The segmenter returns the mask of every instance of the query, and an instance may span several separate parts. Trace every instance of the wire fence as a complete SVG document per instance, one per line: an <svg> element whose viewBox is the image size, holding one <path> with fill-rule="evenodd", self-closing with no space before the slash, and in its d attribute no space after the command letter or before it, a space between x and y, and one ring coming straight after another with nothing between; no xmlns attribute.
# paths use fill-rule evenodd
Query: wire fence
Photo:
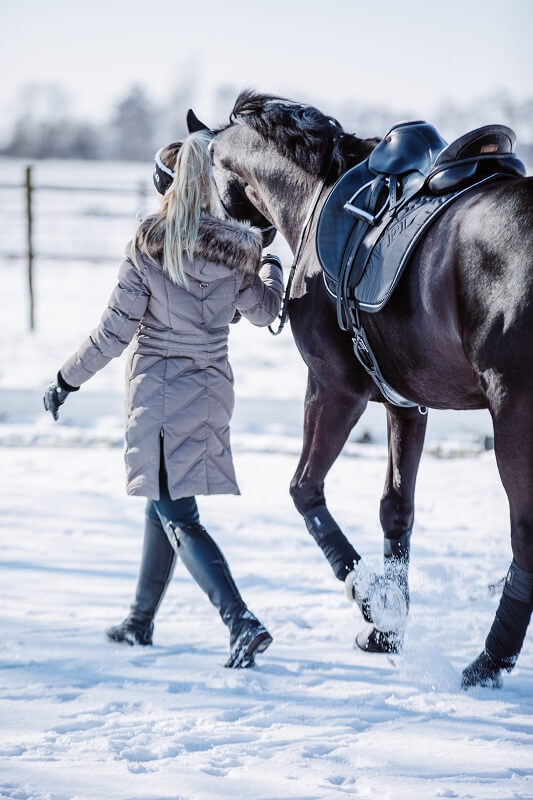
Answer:
<svg viewBox="0 0 533 800"><path fill-rule="evenodd" d="M87 262L99 264L117 260L117 256L130 236L140 209L145 206L149 195L149 184L145 179L118 186L112 165L109 171L109 182L96 184L58 183L36 180L34 166L26 165L23 169L22 180L0 182L0 210L5 231L0 246L0 259L21 262L25 271L25 280L27 287L29 329L35 329L35 306L34 283L35 265L38 260L73 262Z"/></svg>

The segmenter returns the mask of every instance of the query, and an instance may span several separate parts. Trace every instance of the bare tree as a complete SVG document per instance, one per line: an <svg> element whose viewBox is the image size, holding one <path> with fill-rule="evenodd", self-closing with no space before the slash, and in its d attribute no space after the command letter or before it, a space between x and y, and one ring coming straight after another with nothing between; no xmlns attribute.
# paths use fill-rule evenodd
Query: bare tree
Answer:
<svg viewBox="0 0 533 800"><path fill-rule="evenodd" d="M111 141L110 154L115 158L121 160L144 161L152 158L154 150L155 110L143 87L134 84L118 103L113 114L111 124Z"/></svg>
<svg viewBox="0 0 533 800"><path fill-rule="evenodd" d="M69 97L60 85L35 83L26 85L22 90L18 99L18 112L15 119L10 137L3 152L7 155L44 158L49 157L63 158L67 157L94 158L100 156L98 130L89 123L73 119L71 115Z"/></svg>

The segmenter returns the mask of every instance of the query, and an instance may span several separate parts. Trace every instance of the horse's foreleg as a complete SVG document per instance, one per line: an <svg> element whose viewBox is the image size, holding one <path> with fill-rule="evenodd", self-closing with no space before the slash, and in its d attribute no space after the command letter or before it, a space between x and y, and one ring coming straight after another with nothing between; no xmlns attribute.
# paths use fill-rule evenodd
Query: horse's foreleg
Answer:
<svg viewBox="0 0 533 800"><path fill-rule="evenodd" d="M404 409L388 406L387 411L388 453L388 464L384 490L380 505L380 520L384 535L384 547L385 567L389 566L391 560L407 561L409 557L409 541L414 519L414 494L417 474L424 442L427 420L427 416L419 413L418 409Z"/></svg>
<svg viewBox="0 0 533 800"><path fill-rule="evenodd" d="M297 509L303 516L308 530L323 552L338 579L343 581L361 558L342 532L327 508L324 491L324 482L326 475L339 454L349 434L366 407L366 397L344 393L333 382L328 386L318 382L310 371L308 381L305 403L304 432L302 454L290 488L291 495Z"/></svg>
<svg viewBox="0 0 533 800"><path fill-rule="evenodd" d="M382 594L383 602L392 603L387 615L392 623L396 615L397 623L386 631L368 628L357 636L356 642L361 649L374 652L397 652L401 647L403 635L403 626L409 603L408 576L410 537L414 519L414 495L417 474L424 442L427 420L427 416L421 415L417 409L402 409L387 405L388 463L385 484L380 506L380 520L384 535L384 581ZM390 589L393 584L399 587L405 602L405 609L400 595L396 598L401 607L395 611Z"/></svg>
<svg viewBox="0 0 533 800"><path fill-rule="evenodd" d="M463 673L463 687L482 685L494 687L501 685L501 670L511 671L521 650L533 609L533 409L530 391L503 403L498 409L492 410L495 440L495 452L500 475L509 500L513 559L507 575L496 616L485 643L485 650Z"/></svg>

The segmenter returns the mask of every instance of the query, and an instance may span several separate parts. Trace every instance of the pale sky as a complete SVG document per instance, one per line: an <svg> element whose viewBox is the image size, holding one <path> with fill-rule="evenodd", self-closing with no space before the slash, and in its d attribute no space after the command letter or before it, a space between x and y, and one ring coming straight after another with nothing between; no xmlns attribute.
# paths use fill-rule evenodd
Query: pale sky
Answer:
<svg viewBox="0 0 533 800"><path fill-rule="evenodd" d="M532 94L533 0L366 0L263 0L257 3L252 0L89 0L0 0L0 124L11 120L17 89L29 82L61 82L70 93L76 113L98 120L105 118L112 103L133 83L142 83L156 100L163 100L182 78L196 78L198 114L208 113L210 91L218 85L246 86L313 101L327 111L327 100L353 99L398 108L411 108L418 116L430 116L431 109L444 98L465 104L496 90L509 90L517 100Z"/></svg>

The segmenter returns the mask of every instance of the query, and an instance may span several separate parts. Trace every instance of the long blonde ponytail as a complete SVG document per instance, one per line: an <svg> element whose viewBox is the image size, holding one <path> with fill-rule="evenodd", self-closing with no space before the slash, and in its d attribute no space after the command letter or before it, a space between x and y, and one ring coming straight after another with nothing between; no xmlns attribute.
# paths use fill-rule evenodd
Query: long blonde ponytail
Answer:
<svg viewBox="0 0 533 800"><path fill-rule="evenodd" d="M210 153L208 148L213 135L210 131L200 131L188 136L182 144L169 145L161 151L161 161L174 172L174 180L164 195L160 211L142 221L132 243L132 257L137 264L136 250L160 261L164 269L175 283L187 286L187 279L184 266L184 256L192 260L202 212L211 212L214 204L213 194L214 186L212 176Z"/></svg>

